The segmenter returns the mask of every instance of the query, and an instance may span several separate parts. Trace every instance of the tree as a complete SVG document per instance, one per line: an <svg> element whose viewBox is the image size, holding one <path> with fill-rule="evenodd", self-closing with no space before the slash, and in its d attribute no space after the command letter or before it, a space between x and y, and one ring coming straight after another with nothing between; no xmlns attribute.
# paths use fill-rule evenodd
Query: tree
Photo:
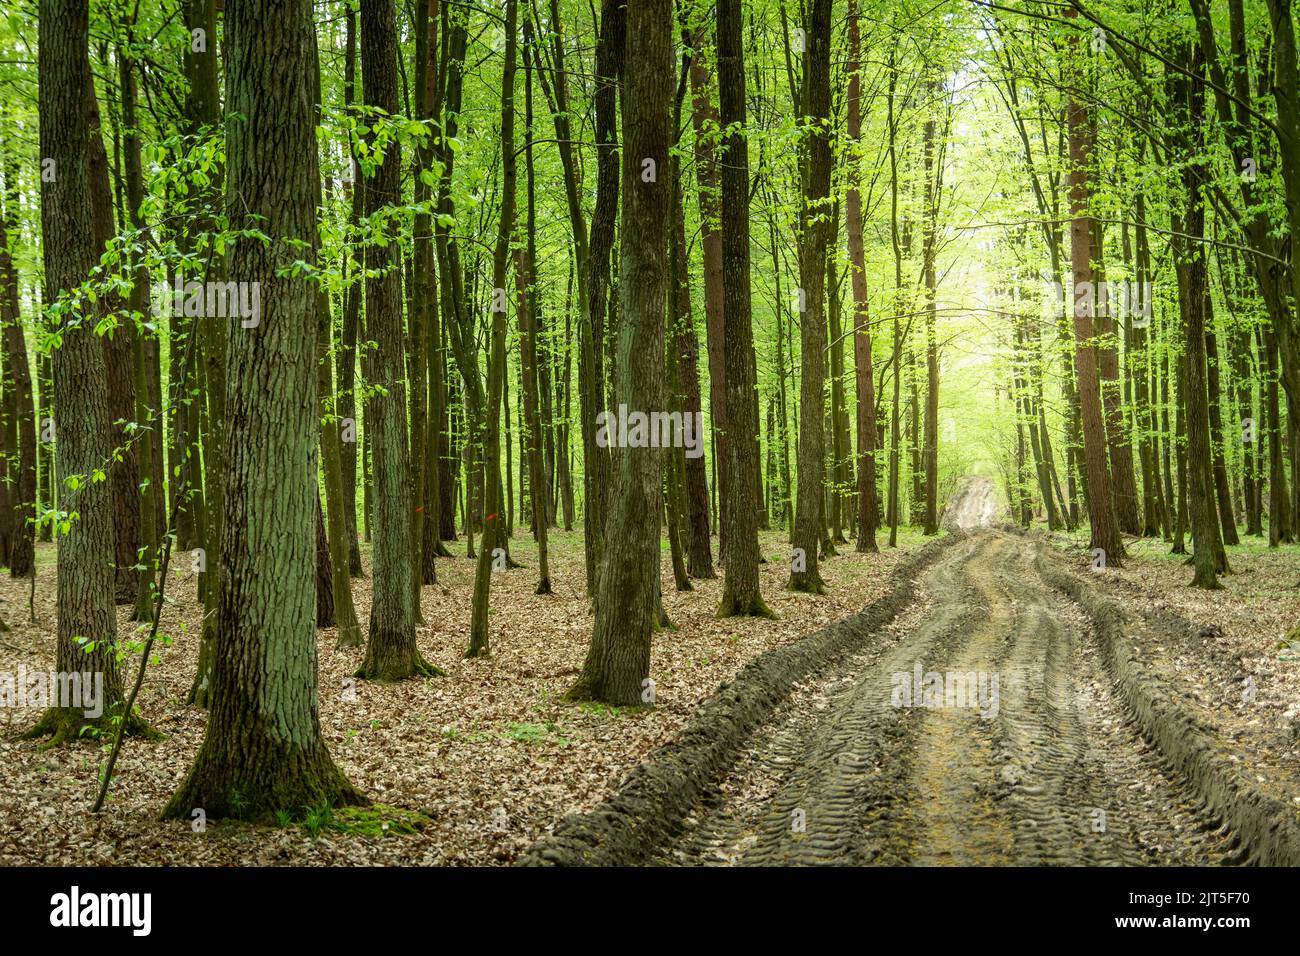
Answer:
<svg viewBox="0 0 1300 956"><path fill-rule="evenodd" d="M526 420L524 432L528 474L533 494L533 525L538 547L539 577L536 594L551 594L548 554L548 527L549 493L542 453L542 426L538 380L539 376L538 323L534 269L536 253L536 202L533 115L533 74L530 70L525 77L527 123L526 128L525 158L527 173L527 209L525 246L518 260L526 264L524 269L517 270L520 362L523 382L522 401ZM533 46L531 21L525 27L529 49Z"/></svg>
<svg viewBox="0 0 1300 956"><path fill-rule="evenodd" d="M200 641L199 663L189 697L190 702L206 708L210 702L213 643L216 636L218 583L216 579L220 572L222 495L226 420L226 372L229 332L225 322L209 320L198 322L192 319L186 330L195 338L201 360L194 379L181 375L181 390L196 395L192 401L186 401L182 415L191 442L196 430L202 447L202 473L196 461L188 456L183 459L181 480L187 484L197 507L199 543L210 560L200 577L205 612ZM214 0L186 0L182 11L191 41L185 48L183 64L189 87L185 103L186 132L195 139L215 133L220 121L216 6ZM215 227L210 208L220 194L221 176L215 176L200 189L195 203L196 215L186 242L193 244L206 234L209 244ZM203 280L219 280L225 270L222 258L210 255Z"/></svg>
<svg viewBox="0 0 1300 956"><path fill-rule="evenodd" d="M646 0L628 5L622 122L623 140L621 262L619 287L621 316L618 339L615 388L619 403L644 413L663 409L664 331L669 298L668 230L672 196L669 176L670 112L674 80L673 7L670 0ZM626 707L654 702L653 687L649 681L651 636L657 625L656 598L659 576L659 536L662 484L659 447L617 447L613 456L613 483L606 535L619 546L607 550L601 566L591 645L581 674L568 695Z"/></svg>
<svg viewBox="0 0 1300 956"><path fill-rule="evenodd" d="M822 594L826 589L817 564L822 532L825 467L824 407L826 334L825 263L830 224L829 196L831 164L830 131L830 0L813 0L807 35L807 51L804 57L803 98L804 153L801 165L804 204L800 213L800 287L798 294L801 317L801 404L804 419L798 435L797 492L790 583L791 590Z"/></svg>
<svg viewBox="0 0 1300 956"><path fill-rule="evenodd" d="M0 213L0 332L3 336L3 349L12 385L5 390L13 392L12 412L16 416L17 476L13 494L14 524L8 555L11 577L26 577L33 572L36 511L37 459L34 396L30 366L20 311L18 273L11 254L10 236L16 236L18 228L18 197L17 169L5 153L3 209Z"/></svg>
<svg viewBox="0 0 1300 956"><path fill-rule="evenodd" d="M1186 338L1185 365L1188 474L1188 499L1193 539L1194 586L1209 589L1218 589L1217 573L1228 570L1217 518L1211 460L1206 344L1206 305L1209 299L1206 251L1203 243L1204 223L1203 193L1205 176L1201 163L1194 160L1184 168L1183 179L1187 196L1188 210L1185 219L1176 218L1177 231L1188 238L1179 242L1181 280L1180 293ZM1204 112L1204 86L1199 74L1204 65L1198 46L1190 59L1195 77L1191 82L1180 76L1172 85L1186 100L1186 115L1192 129L1199 132Z"/></svg>
<svg viewBox="0 0 1300 956"><path fill-rule="evenodd" d="M506 0L505 33L505 61L500 110L500 132L502 143L502 197L496 244L493 255L491 302L492 315L484 453L486 466L483 530L476 569L473 598L470 643L466 657L487 657L490 651L488 628L491 577L499 561L498 548L504 555L504 510L499 499L501 445L500 420L505 375L506 303L505 285L515 205L516 169L514 146L514 91L517 50L517 0Z"/></svg>
<svg viewBox="0 0 1300 956"><path fill-rule="evenodd" d="M852 147L848 152L849 188L846 198L846 216L854 311L853 334L857 397L857 526L856 549L861 552L877 552L875 533L878 525L875 448L877 428L876 404L873 387L872 339L868 317L868 295L863 230L863 214L860 184L863 158L858 151L862 137L861 128L862 71L859 15L856 0L849 0L849 82L847 112L847 131Z"/></svg>
<svg viewBox="0 0 1300 956"><path fill-rule="evenodd" d="M723 465L729 505L722 519L726 523L723 594L718 616L773 616L759 592L757 517L760 504L757 494L757 396L751 307L749 229L750 214L748 146L745 131L746 118L744 49L741 40L742 17L739 0L718 0L716 31L721 125L725 131L720 206L722 242L727 441Z"/></svg>
<svg viewBox="0 0 1300 956"><path fill-rule="evenodd" d="M95 327L103 316L88 285L96 261L91 208L89 116L86 97L91 80L88 56L88 4L83 0L42 0L39 10L39 95L41 176L41 219L46 283L51 292L50 319L61 338L53 353L54 390L58 413L57 464L63 487L58 504L65 529L58 552L56 671L103 674L103 723L122 715L123 695L116 662L117 632L114 604L114 542L112 494L105 475L111 459L107 372L104 351ZM83 725L94 722L77 706L50 707L27 736L52 736L54 744L76 739Z"/></svg>
<svg viewBox="0 0 1300 956"><path fill-rule="evenodd" d="M1090 547L1101 550L1108 565L1118 566L1125 554L1114 512L1107 461L1107 448L1101 404L1090 290L1093 285L1091 250L1092 229L1088 209L1090 194L1089 178L1093 133L1087 107L1072 98L1067 107L1069 139L1069 196L1071 223L1072 296L1076 350L1076 362L1080 400L1091 534ZM1077 11L1067 10L1066 17L1077 17ZM1077 38L1071 42L1077 52Z"/></svg>
<svg viewBox="0 0 1300 956"><path fill-rule="evenodd" d="M399 142L394 134L384 145L382 156L371 157L375 167L365 186L365 211L376 237L367 245L365 290L367 334L377 345L371 360L366 422L373 457L375 546L373 553L373 595L366 657L356 676L372 680L393 681L436 673L420 654L415 635L416 610L411 578L412 547L410 465L406 419L406 391L404 367L400 248L397 242L397 222L391 209L401 203ZM374 123L390 122L397 113L397 37L393 0L363 0L360 11L363 93Z"/></svg>
<svg viewBox="0 0 1300 956"><path fill-rule="evenodd" d="M317 407L317 311L313 283L291 267L315 261L318 178L314 109L300 84L316 64L315 29L309 0L228 0L224 11L227 48L227 160L226 207L232 228L257 230L269 239L240 238L229 251L229 279L260 284L260 324L231 336L227 380L227 455L223 477L222 547L210 715L203 743L189 772L162 812L165 818L189 819L197 807L209 817L262 817L280 809L358 804L366 802L334 764L320 732L314 612Z"/></svg>

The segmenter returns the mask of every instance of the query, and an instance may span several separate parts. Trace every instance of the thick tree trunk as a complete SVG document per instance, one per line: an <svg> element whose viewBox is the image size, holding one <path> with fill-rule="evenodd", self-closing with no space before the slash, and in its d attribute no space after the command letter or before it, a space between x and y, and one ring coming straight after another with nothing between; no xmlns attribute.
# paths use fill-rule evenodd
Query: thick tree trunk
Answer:
<svg viewBox="0 0 1300 956"><path fill-rule="evenodd" d="M627 12L625 90L622 102L623 150L620 302L622 321L619 326L616 390L619 403L644 413L663 410L664 328L669 296L668 235L672 187L669 175L669 109L673 88L673 8L670 0L637 0ZM662 495L661 452L656 447L617 447L614 454L614 481L606 534L619 546L608 549L601 566L591 646L582 673L569 695L625 705L654 704L653 684L649 682L651 635L659 623L656 604L660 573L659 534Z"/></svg>
<svg viewBox="0 0 1300 956"><path fill-rule="evenodd" d="M757 512L760 504L755 498L756 444L746 425L757 420L757 395L750 290L749 209L749 176L741 6L739 0L718 0L716 41L722 127L728 131L723 142L726 149L721 176L721 208L725 329L727 440L724 467L727 499L723 595L718 613L722 617L737 615L772 616L760 593L758 567Z"/></svg>
<svg viewBox="0 0 1300 956"><path fill-rule="evenodd" d="M91 210L87 92L91 77L88 59L88 4L83 0L41 0L39 11L39 80L40 156L52 164L53 177L41 181L41 220L46 287L58 303L62 340L53 353L54 395L58 418L57 449L61 510L76 513L60 538L57 556L57 622L55 670L63 672L103 674L102 715L96 720L107 729L112 716L122 716L123 696L116 663L117 630L114 603L114 535L112 491L109 482L92 477L109 466L111 453L108 384L104 350L94 331L100 310L77 291L89 276L97 258ZM83 724L96 723L81 706L53 706L43 714L28 736L53 735L55 744L76 739Z"/></svg>
<svg viewBox="0 0 1300 956"><path fill-rule="evenodd" d="M271 243L239 240L230 251L230 280L261 283L261 322L231 336L228 372L227 456L224 472L222 552L211 710L203 743L189 773L164 810L166 818L189 819L195 807L212 817L265 817L279 809L365 802L334 764L320 733L314 612L314 548L317 320L313 283L289 275L292 262L314 258L318 182L314 109L300 86L316 62L312 5L304 0L227 0L225 7L227 50L227 208L233 229L257 229L271 237Z"/></svg>
<svg viewBox="0 0 1300 956"><path fill-rule="evenodd" d="M1069 203L1072 220L1071 229L1072 300L1076 351L1076 364L1091 531L1090 548L1102 550L1104 561L1111 566L1119 565L1125 554L1113 507L1110 477L1107 467L1107 445L1099 385L1091 296L1086 294L1094 282L1091 257L1090 181L1094 135L1087 107L1072 98L1067 107L1069 150ZM1077 11L1069 8L1064 15L1077 18ZM1071 44L1077 51L1077 40Z"/></svg>
<svg viewBox="0 0 1300 956"><path fill-rule="evenodd" d="M800 217L800 274L799 307L804 310L801 319L801 378L800 401L803 419L798 435L797 491L789 588L796 591L824 594L825 585L819 571L818 560L822 534L825 463L824 404L826 345L825 264L830 218L829 198L831 163L829 119L830 93L829 85L831 24L830 0L812 0L805 58L803 121L805 138L802 158L803 202Z"/></svg>
<svg viewBox="0 0 1300 956"><path fill-rule="evenodd" d="M407 435L400 246L393 234L384 248L373 244L366 249L366 336L377 344L372 357L368 385L380 387L367 398L366 421L373 459L374 501L373 597L366 657L356 676L385 682L430 674L435 670L423 660L416 645L414 596L412 586L412 546L410 470ZM389 116L397 114L397 38L393 0L363 0L360 11L363 87L366 104ZM400 205L400 151L397 142L390 142L365 189L366 213L372 217L386 207ZM386 227L395 233L397 226L391 223Z"/></svg>

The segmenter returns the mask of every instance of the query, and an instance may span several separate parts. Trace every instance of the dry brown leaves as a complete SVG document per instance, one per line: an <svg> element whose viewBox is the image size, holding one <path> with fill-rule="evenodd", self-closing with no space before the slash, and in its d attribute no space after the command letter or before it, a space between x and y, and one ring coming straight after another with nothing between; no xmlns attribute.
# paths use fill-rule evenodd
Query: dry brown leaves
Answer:
<svg viewBox="0 0 1300 956"><path fill-rule="evenodd" d="M1133 635L1140 659L1159 672L1218 734L1226 757L1241 766L1248 779L1262 790L1300 810L1300 648L1285 645L1286 634L1300 622L1300 547L1285 546L1269 550L1264 540L1244 537L1242 546L1228 549L1232 574L1221 577L1222 590L1208 591L1188 586L1193 572L1165 541L1125 540L1128 557L1121 568L1108 568L1096 576L1115 597L1135 611L1178 614L1193 626L1175 633L1152 627L1138 627ZM1059 534L1056 541L1080 550L1086 538L1069 539Z"/></svg>
<svg viewBox="0 0 1300 956"><path fill-rule="evenodd" d="M184 704L197 662L198 605L189 571L174 572L161 629L177 638L148 673L138 704L146 719L167 736L160 742L127 741L104 813L91 815L102 743L90 740L55 749L16 739L39 715L32 709L0 710L0 864L185 865L505 864L566 814L588 809L607 796L650 750L671 740L700 702L756 656L859 610L885 592L896 561L922 543L919 536L902 535L900 549L862 556L848 545L821 566L830 591L820 598L786 591L788 545L783 532L762 533L762 591L779 620L715 619L721 580L695 581L693 592L674 592L668 553L664 552L665 606L677 629L655 636L651 673L658 695L653 710L622 711L561 700L584 658L592 624L585 598L581 532L551 532L552 596L535 595L536 549L523 529L513 539L513 556L527 566L493 578L490 659L464 660L474 564L464 558L464 541L450 544L458 556L438 561L439 585L424 587L419 645L426 658L448 672L446 677L387 685L348 682L364 651L335 649L333 629L319 630L322 729L332 755L349 778L375 802L418 810L433 821L416 835L371 837L213 821L199 834L186 822L158 822L157 815L185 772L202 740L207 712ZM52 668L54 657L54 549L40 546L35 626L27 623L27 582L0 578L0 615L13 629L0 640L0 671ZM352 582L363 630L370 603L369 578ZM119 608L119 636L131 634L127 608Z"/></svg>

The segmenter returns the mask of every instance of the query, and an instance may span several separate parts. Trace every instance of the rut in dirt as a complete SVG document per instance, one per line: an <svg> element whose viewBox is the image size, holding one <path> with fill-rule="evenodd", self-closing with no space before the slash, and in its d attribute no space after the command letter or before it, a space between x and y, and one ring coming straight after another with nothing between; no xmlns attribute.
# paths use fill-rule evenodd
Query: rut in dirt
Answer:
<svg viewBox="0 0 1300 956"><path fill-rule="evenodd" d="M1194 799L1163 771L1157 754L1135 733L1113 691L1080 609L1045 583L1034 565L1038 544L987 528L996 513L990 482L966 480L948 510L948 527L978 529L951 547L921 577L922 598L894 624L894 638L877 641L802 687L761 727L708 806L687 821L686 833L655 857L658 863L721 865L878 864L883 865L1190 865L1219 863L1228 851L1227 842L1190 808Z"/></svg>

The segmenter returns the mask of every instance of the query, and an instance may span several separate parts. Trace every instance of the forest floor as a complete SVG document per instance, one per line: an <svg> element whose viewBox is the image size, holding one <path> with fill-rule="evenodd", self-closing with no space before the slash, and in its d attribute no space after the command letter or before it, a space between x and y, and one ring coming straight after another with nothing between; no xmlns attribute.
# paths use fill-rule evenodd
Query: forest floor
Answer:
<svg viewBox="0 0 1300 956"><path fill-rule="evenodd" d="M1300 815L1300 642L1286 637L1300 622L1300 546L1286 545L1270 550L1266 538L1243 536L1241 545L1228 548L1231 573L1220 577L1221 590L1207 591L1189 586L1193 570L1184 564L1188 556L1171 554L1171 544L1157 539L1125 539L1128 556L1121 567L1088 573L1088 577L1129 612L1129 633L1141 659L1166 679L1178 702L1219 733L1226 759L1238 763L1257 788L1280 800L1290 802ZM1079 568L1088 568L1087 535L1082 532L1050 536L1054 547L1076 558Z"/></svg>
<svg viewBox="0 0 1300 956"><path fill-rule="evenodd" d="M1233 570L1216 593L1189 588L1190 570L1160 541L1130 541L1124 566L1092 572L1084 534L1024 535L989 528L1000 512L991 484L963 481L944 521L960 535L916 577L916 596L888 623L801 681L752 732L671 841L648 849L643 861L671 864L805 863L946 864L1214 864L1249 860L1260 848L1225 826L1224 806L1211 807L1224 785L1292 834L1300 823L1300 650L1283 639L1300 618L1300 546L1270 550L1256 538L1229 550ZM319 630L322 727L330 750L345 773L377 804L418 812L426 818L415 832L372 835L354 821L275 827L211 820L204 829L155 819L201 743L206 713L183 702L195 669L199 609L188 572L174 574L162 629L178 637L149 671L139 707L164 739L127 742L105 812L90 815L103 742L90 740L52 750L18 738L38 712L11 708L0 715L0 864L508 864L568 815L589 812L616 795L632 770L672 740L716 689L759 656L849 617L890 592L892 571L925 541L905 532L899 549L861 556L847 547L821 567L831 588L823 598L786 592L785 533L763 533L763 591L779 620L716 620L720 581L696 581L694 592L665 591L665 606L678 629L656 636L652 662L656 707L624 710L561 700L584 658L591 624L584 597L581 531L552 533L552 596L534 595L535 548L522 532L512 546L523 567L494 578L491 659L463 660L473 568L456 542L457 557L438 561L440 584L424 588L420 650L448 676L393 685L349 684L362 652L335 649L333 629ZM49 669L54 655L54 549L40 547L35 626L27 623L27 583L0 577L0 615L13 630L0 635L0 671ZM898 687L919 666L924 673L998 675L997 693L955 708L897 704ZM1159 714L1188 715L1186 724L1153 728L1134 708L1134 697L1152 696ZM1125 622L1108 645L1097 608L1121 607ZM1194 768L1179 770L1177 749L1188 740L1205 746ZM360 617L369 616L369 578L353 581ZM119 608L119 633L128 634L127 608Z"/></svg>
<svg viewBox="0 0 1300 956"><path fill-rule="evenodd" d="M794 689L756 721L728 760L711 755L692 783L701 798L686 810L664 786L639 787L635 777L600 812L569 820L529 853L532 863L647 862L663 865L1209 865L1254 862L1300 866L1300 741L1297 737L1297 655L1277 640L1297 619L1295 547L1275 555L1247 546L1234 551L1237 574L1217 593L1190 592L1188 569L1163 557L1158 543L1134 544L1124 568L1092 573L1085 539L1028 534L998 528L987 479L962 482L948 510L949 524L964 531L920 572L915 598L884 626L862 627L843 650L814 663L787 661ZM693 753L679 749L648 770L645 781L687 779ZM771 675L736 681L727 694L760 703ZM621 837L625 832L668 835L649 848ZM760 707L725 710L724 723Z"/></svg>
<svg viewBox="0 0 1300 956"><path fill-rule="evenodd" d="M677 629L656 636L651 664L658 697L654 709L621 710L561 700L585 657L592 623L583 593L582 532L551 532L552 596L535 596L536 550L527 533L517 531L511 552L525 567L496 576L492 586L491 659L465 660L474 564L464 557L464 540L450 544L457 557L438 561L439 584L423 588L419 648L448 676L388 686L348 681L363 652L336 649L334 629L318 630L322 730L333 757L347 775L375 803L419 812L429 819L417 832L373 836L325 824L311 833L304 826L266 827L231 821L209 821L201 833L186 822L157 822L157 815L198 751L206 720L205 711L184 703L196 666L200 608L188 570L173 572L160 630L176 638L149 670L137 706L163 737L159 742L126 741L106 807L100 815L90 814L104 742L90 739L53 750L18 738L39 716L34 709L5 708L0 714L0 864L180 865L507 864L565 815L595 807L654 748L671 740L703 699L755 657L856 612L886 591L894 565L924 542L919 533L900 532L900 548L862 556L847 545L820 566L830 588L825 598L788 592L785 532L762 532L762 587L779 620L715 619L721 580L695 581L693 592L673 592L668 552L664 552L665 605ZM55 656L55 550L39 545L34 625L28 622L28 583L0 576L0 616L12 629L0 635L0 672L50 670ZM363 629L369 613L369 577L352 582ZM128 607L120 607L119 638L132 634Z"/></svg>
<svg viewBox="0 0 1300 956"><path fill-rule="evenodd" d="M656 862L715 865L871 864L876 865L1190 865L1217 862L1225 843L1199 826L1188 795L1162 774L1153 755L1128 725L1078 607L1045 583L1034 567L1037 550L1020 537L986 529L955 544L921 576L922 597L877 641L803 686L763 726L720 788L718 798ZM948 681L935 700L923 699L917 671ZM954 673L976 677L969 699L951 692Z"/></svg>

